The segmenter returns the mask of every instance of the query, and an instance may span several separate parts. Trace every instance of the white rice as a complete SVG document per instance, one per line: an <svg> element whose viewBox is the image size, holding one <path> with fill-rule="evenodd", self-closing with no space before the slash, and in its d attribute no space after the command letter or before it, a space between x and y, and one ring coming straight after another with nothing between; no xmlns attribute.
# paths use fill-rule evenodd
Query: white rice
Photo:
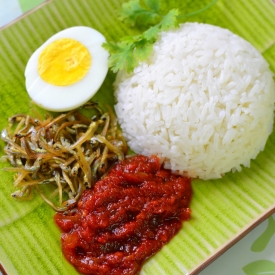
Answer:
<svg viewBox="0 0 275 275"><path fill-rule="evenodd" d="M138 154L159 156L164 162L165 167L183 175L205 179L219 178L225 173L230 171L241 170L241 166L250 167L250 159L255 159L259 152L264 149L267 139L272 130L275 95L273 76L268 64L257 50L246 41L228 30L206 24L192 23L185 23L178 29L162 34L159 40L155 43L153 53L149 61L141 63L131 74L121 71L118 75L115 83L117 103L115 107L119 122L130 147Z"/></svg>

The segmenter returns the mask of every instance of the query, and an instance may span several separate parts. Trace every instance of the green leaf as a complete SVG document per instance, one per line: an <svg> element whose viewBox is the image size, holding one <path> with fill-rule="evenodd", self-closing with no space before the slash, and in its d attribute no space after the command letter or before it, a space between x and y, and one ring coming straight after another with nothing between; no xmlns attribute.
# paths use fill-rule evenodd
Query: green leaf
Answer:
<svg viewBox="0 0 275 275"><path fill-rule="evenodd" d="M275 275L275 262L273 262L269 260L257 260L259 261L254 261L243 267L243 271L244 271L246 275L263 275L261 274Z"/></svg>
<svg viewBox="0 0 275 275"><path fill-rule="evenodd" d="M153 48L153 43L148 42L146 39L144 39L140 41L136 44L136 47L134 53L136 60L143 61L145 61L147 59L151 52Z"/></svg>
<svg viewBox="0 0 275 275"><path fill-rule="evenodd" d="M152 27L151 27L143 33L144 38L148 39L146 40L150 40L152 41L157 39L159 34L159 30L160 31L159 25L157 25Z"/></svg>
<svg viewBox="0 0 275 275"><path fill-rule="evenodd" d="M144 37L142 34L141 35L129 36L124 37L120 39L122 43L123 42L126 42L127 44L131 43L135 43L135 42L143 39Z"/></svg>
<svg viewBox="0 0 275 275"><path fill-rule="evenodd" d="M103 48L104 48L110 52L111 53L118 51L119 51L120 47L119 48L119 44L112 42L107 42L109 43L104 43L102 44Z"/></svg>
<svg viewBox="0 0 275 275"><path fill-rule="evenodd" d="M178 22L177 17L179 13L180 12L176 9L173 9L168 12L168 13L163 19L160 23L161 27L161 30L165 31L170 29L174 27L178 27L179 23Z"/></svg>
<svg viewBox="0 0 275 275"><path fill-rule="evenodd" d="M165 15L160 14L160 9L165 1L163 0L132 0L123 4L119 15L119 19L130 25L136 25L143 26L153 25L143 32L142 34L134 36L127 36L123 38L116 44L112 42L106 43L102 46L110 52L109 65L113 72L117 72L118 70L125 69L129 72L133 71L139 61L145 61L151 53L153 47L153 43L157 40L160 32L178 26L177 18L178 10L174 9L171 10Z"/></svg>
<svg viewBox="0 0 275 275"><path fill-rule="evenodd" d="M145 7L141 7L139 0L133 0L131 1L123 4L121 9L119 13L119 19L127 24L131 26L137 25L141 27L144 27L150 25L155 24L160 20L159 17L157 5L152 2L155 2L155 0L146 0L145 3ZM149 6L148 7L147 2L149 2ZM152 10L151 8L152 5Z"/></svg>
<svg viewBox="0 0 275 275"><path fill-rule="evenodd" d="M141 0L140 2L137 0L133 0L123 5L120 18L132 24L137 24L139 19L144 18L143 24L148 24L153 22L156 15L162 18L159 23L152 26L142 33L142 34L134 36L127 36L123 38L116 44L112 42L106 43L102 46L110 52L109 65L113 72L117 72L118 70L125 69L129 72L133 71L139 61L145 61L149 56L152 50L154 42L158 39L159 33L178 26L177 16L179 11L175 9L169 11L165 16L157 15L160 6L160 2L155 0Z"/></svg>
<svg viewBox="0 0 275 275"><path fill-rule="evenodd" d="M125 41L115 45L114 43L107 43L103 44L103 47L108 50L112 53L109 59L109 67L111 67L114 73L124 68L129 72L132 71L137 64L137 62L133 54L134 46L135 45L131 43L129 44Z"/></svg>
<svg viewBox="0 0 275 275"><path fill-rule="evenodd" d="M130 25L134 25L136 21L136 19L139 14L139 13L143 12L143 8L139 5L139 1L138 0L134 0L123 4L121 9L119 12L119 18L121 21L125 21L126 23Z"/></svg>
<svg viewBox="0 0 275 275"><path fill-rule="evenodd" d="M160 8L161 6L161 2L163 1L157 0L140 0L139 2L141 7L145 8L146 9L154 11L154 12L159 13Z"/></svg>

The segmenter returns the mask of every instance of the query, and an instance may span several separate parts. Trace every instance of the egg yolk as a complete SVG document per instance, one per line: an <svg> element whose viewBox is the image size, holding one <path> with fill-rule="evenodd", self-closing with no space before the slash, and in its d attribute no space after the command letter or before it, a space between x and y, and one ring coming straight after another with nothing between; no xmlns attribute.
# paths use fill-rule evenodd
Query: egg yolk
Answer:
<svg viewBox="0 0 275 275"><path fill-rule="evenodd" d="M88 50L84 45L77 41L73 39L67 38L63 38L53 42L46 47L42 52L39 58L38 63L38 72L41 78L46 82L53 85L58 86L67 86L77 82L83 78L88 72L92 62L92 58Z"/></svg>

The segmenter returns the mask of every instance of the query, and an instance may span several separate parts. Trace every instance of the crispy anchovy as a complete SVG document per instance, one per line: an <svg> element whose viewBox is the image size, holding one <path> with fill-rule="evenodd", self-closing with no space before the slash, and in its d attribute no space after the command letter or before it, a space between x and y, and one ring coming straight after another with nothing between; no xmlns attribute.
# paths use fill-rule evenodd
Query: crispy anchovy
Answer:
<svg viewBox="0 0 275 275"><path fill-rule="evenodd" d="M109 149L110 150L114 152L118 155L118 159L121 160L125 159L124 158L124 153L111 143L104 137L100 135L96 135L93 139L98 141L106 145Z"/></svg>
<svg viewBox="0 0 275 275"><path fill-rule="evenodd" d="M78 109L53 117L49 115L46 119L36 118L29 115L21 114L17 114L9 118L9 123L6 129L2 130L1 135L2 140L7 144L4 149L5 155L0 159L10 162L12 167L7 167L3 170L16 173L14 180L14 187L18 189L12 195L12 197L20 200L31 199L34 188L45 201L54 209L59 212L67 211L77 203L83 191L87 188L92 188L94 184L108 169L114 162L123 158L127 151L127 146L117 126L117 119L111 109L104 113L96 102L89 102ZM50 192L49 186L54 188L52 193ZM91 113L90 117L86 116L87 112ZM84 108L86 110L83 115Z"/></svg>
<svg viewBox="0 0 275 275"><path fill-rule="evenodd" d="M89 127L85 134L78 139L78 140L69 148L74 149L78 147L82 145L81 144L92 138L92 137L97 129L98 125L98 122L92 122L89 126Z"/></svg>
<svg viewBox="0 0 275 275"><path fill-rule="evenodd" d="M22 118L19 122L14 132L14 136L18 136L18 132L19 133L22 126L23 126L25 122L25 118Z"/></svg>
<svg viewBox="0 0 275 275"><path fill-rule="evenodd" d="M18 190L11 194L12 197L20 200L27 200L31 199L33 194L32 190L29 186L25 186L20 190Z"/></svg>
<svg viewBox="0 0 275 275"><path fill-rule="evenodd" d="M60 174L57 170L55 173L55 180L58 187L59 201L60 206L62 204L63 196L62 187L60 179Z"/></svg>
<svg viewBox="0 0 275 275"><path fill-rule="evenodd" d="M80 167L84 173L85 183L90 189L92 182L92 177L91 168L88 163L84 155L80 146L78 146L77 149L78 162Z"/></svg>
<svg viewBox="0 0 275 275"><path fill-rule="evenodd" d="M55 134L54 140L56 140L60 132L65 128L76 124L80 124L82 122L80 121L70 121L63 123L58 129Z"/></svg>

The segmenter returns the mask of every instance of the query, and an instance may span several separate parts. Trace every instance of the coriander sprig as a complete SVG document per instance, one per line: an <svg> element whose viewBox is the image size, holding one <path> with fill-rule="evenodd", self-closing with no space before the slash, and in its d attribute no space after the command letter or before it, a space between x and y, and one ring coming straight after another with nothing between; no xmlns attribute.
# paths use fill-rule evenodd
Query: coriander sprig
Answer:
<svg viewBox="0 0 275 275"><path fill-rule="evenodd" d="M117 72L119 70L124 69L128 72L132 72L137 65L139 61L143 61L147 59L151 52L153 47L154 42L156 41L161 31L165 31L174 27L178 26L178 22L176 18L178 14L178 11L173 9L169 11L167 15L163 16L160 22L154 26L151 27L139 35L134 36L130 36L124 37L121 41L117 43L110 42L103 44L104 48L108 50L110 54L109 62L109 66L113 72Z"/></svg>
<svg viewBox="0 0 275 275"><path fill-rule="evenodd" d="M143 61L147 59L151 52L155 41L157 40L159 33L178 26L178 22L177 17L179 13L177 9L173 9L164 15L160 13L161 5L161 1L157 0L134 0L123 4L122 8L119 14L119 19L132 26L136 25L140 27L145 27L152 26L139 35L123 37L118 43L111 42L106 43L102 46L109 51L110 55L109 62L109 66L114 73L124 68L128 72L132 72L138 64L139 61Z"/></svg>
<svg viewBox="0 0 275 275"><path fill-rule="evenodd" d="M119 13L119 19L127 24L131 26L137 25L142 27L150 25L153 25L159 22L161 17L163 17L160 10L161 8L161 1L159 0L133 0L131 1L123 4L121 9Z"/></svg>
<svg viewBox="0 0 275 275"><path fill-rule="evenodd" d="M132 72L139 62L145 61L149 57L155 43L161 32L178 27L181 18L196 14L194 13L183 15L179 15L179 10L175 8L171 9L169 7L167 0L132 0L123 4L118 17L120 20L131 26L136 26L142 29L146 29L141 34L133 36L128 36L123 38L118 42L108 42L103 44L103 47L109 51L110 55L109 62L109 66L114 73L123 69L129 73ZM219 0L213 0L212 2L202 9L198 10L196 13L203 12ZM169 4L175 4L176 0L170 0Z"/></svg>

